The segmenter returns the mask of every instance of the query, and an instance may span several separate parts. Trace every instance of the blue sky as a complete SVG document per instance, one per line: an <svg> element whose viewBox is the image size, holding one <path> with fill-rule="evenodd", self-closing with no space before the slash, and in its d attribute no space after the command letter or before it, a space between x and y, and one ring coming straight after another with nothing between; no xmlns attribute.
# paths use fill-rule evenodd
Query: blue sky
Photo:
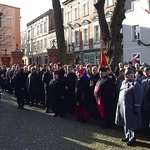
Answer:
<svg viewBox="0 0 150 150"><path fill-rule="evenodd" d="M24 31L26 28L26 24L32 20L48 10L48 9L52 8L52 0L0 0L0 3L8 5L17 7L21 8L21 31ZM66 0L60 0L60 3L64 1Z"/></svg>

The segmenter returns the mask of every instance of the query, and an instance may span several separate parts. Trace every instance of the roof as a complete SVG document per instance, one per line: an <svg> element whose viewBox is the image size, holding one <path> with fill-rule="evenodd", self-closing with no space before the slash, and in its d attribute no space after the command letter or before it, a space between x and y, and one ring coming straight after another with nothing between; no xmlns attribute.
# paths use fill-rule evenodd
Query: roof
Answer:
<svg viewBox="0 0 150 150"><path fill-rule="evenodd" d="M64 5L65 5L75 0L65 0L65 1L61 3Z"/></svg>

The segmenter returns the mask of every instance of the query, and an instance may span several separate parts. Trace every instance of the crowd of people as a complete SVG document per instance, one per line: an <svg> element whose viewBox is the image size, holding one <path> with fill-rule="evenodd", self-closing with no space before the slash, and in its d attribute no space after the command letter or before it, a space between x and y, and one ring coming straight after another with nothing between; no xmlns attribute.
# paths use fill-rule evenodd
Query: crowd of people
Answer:
<svg viewBox="0 0 150 150"><path fill-rule="evenodd" d="M109 66L92 66L90 63L85 66L81 65L63 65L59 62L55 64L50 63L49 65L35 65L23 66L15 64L10 68L6 68L6 66L0 67L0 84L2 91L6 91L11 95L15 93L18 105L17 109L23 109L25 104L26 105L39 107L37 106L42 105L45 109L45 113L49 113L53 112L55 117L64 117L67 113L71 114L75 114L78 122L84 123L90 120L91 118L100 120L100 126L104 129L114 127L116 124L124 127L125 138L122 139L123 142L127 142L127 145L131 145L135 143L136 137L135 130L143 127L146 134L150 134L150 67L136 63L133 66L132 62L124 63L120 62L113 72Z"/></svg>

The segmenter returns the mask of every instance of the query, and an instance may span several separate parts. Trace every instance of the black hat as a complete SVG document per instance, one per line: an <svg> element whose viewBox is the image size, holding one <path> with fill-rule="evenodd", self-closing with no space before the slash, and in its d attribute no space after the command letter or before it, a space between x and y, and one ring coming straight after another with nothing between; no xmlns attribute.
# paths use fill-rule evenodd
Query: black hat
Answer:
<svg viewBox="0 0 150 150"><path fill-rule="evenodd" d="M100 69L101 72L106 72L107 70L105 66L102 66Z"/></svg>

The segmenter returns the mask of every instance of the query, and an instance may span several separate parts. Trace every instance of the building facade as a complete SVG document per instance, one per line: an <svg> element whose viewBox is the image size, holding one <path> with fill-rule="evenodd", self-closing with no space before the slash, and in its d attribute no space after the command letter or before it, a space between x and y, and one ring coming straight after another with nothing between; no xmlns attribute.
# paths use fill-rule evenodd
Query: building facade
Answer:
<svg viewBox="0 0 150 150"><path fill-rule="evenodd" d="M43 64L48 63L48 59L47 48L53 47L51 46L55 43L56 43L56 38L54 20L54 13L52 9L51 9L47 11L33 20L28 23L27 24L27 29L26 33L27 37L26 44L27 45L26 47L25 54L28 59L27 65L30 64ZM58 46L55 44L56 48Z"/></svg>
<svg viewBox="0 0 150 150"><path fill-rule="evenodd" d="M127 62L137 55L137 60L141 63L145 62L146 63L150 65L150 38L149 40L150 34L150 26L149 22L150 18L150 0L136 0L132 2L131 1L131 6L129 10L127 11L126 12L126 18L123 22L123 60Z"/></svg>
<svg viewBox="0 0 150 150"><path fill-rule="evenodd" d="M64 16L65 34L67 45L68 52L70 52L70 51L76 55L76 58L78 58L80 63L85 63L85 64L89 63L97 65L99 64L100 52L100 29L97 12L94 6L94 4L99 0L81 0L83 1L77 0L67 0L62 3L64 7ZM105 7L106 19L109 23L110 17L109 13L114 7L114 0L107 0L105 4Z"/></svg>
<svg viewBox="0 0 150 150"><path fill-rule="evenodd" d="M10 57L12 57L10 53L16 49L16 44L18 44L18 48L20 51L21 46L20 29L20 8L15 7L6 5L4 4L0 4L0 57L3 57L5 53ZM12 66L13 62L13 59L11 59L10 63ZM0 64L2 64L1 60L0 59Z"/></svg>

